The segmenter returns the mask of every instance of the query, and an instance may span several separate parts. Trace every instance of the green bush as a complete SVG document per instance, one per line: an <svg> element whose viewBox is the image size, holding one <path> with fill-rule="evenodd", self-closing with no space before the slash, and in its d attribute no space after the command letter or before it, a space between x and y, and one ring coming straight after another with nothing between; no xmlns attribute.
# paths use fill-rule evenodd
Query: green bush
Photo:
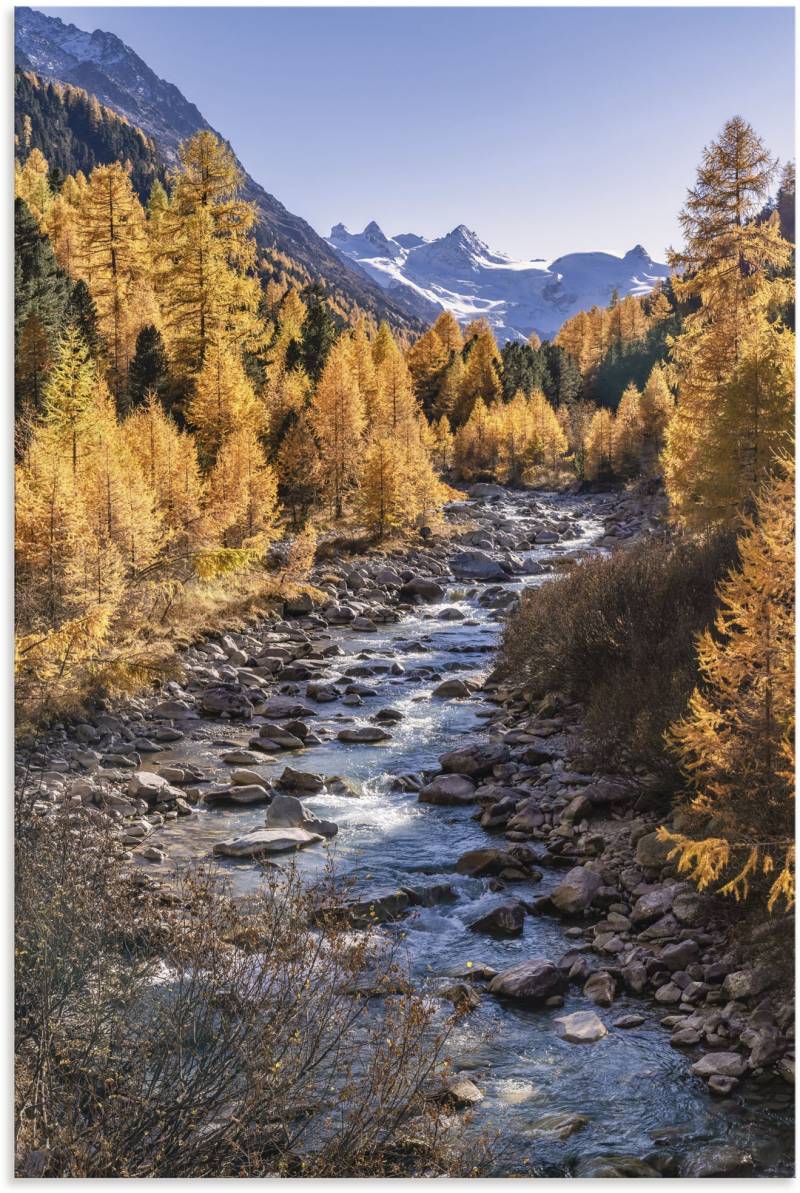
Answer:
<svg viewBox="0 0 800 1193"><path fill-rule="evenodd" d="M524 594L519 612L511 618L504 633L498 676L538 698L553 690L585 705L587 730L598 762L633 762L671 770L663 739L664 730L682 713L697 679L695 644L697 634L710 625L716 605L715 587L721 576L736 560L735 537L717 532L700 541L672 541L666 537L652 539L606 557L592 557L566 574Z"/></svg>

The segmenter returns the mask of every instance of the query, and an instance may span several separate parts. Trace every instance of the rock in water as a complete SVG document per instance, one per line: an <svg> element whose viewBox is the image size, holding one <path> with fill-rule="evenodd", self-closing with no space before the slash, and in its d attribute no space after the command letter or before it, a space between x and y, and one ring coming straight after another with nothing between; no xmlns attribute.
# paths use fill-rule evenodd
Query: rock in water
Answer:
<svg viewBox="0 0 800 1193"><path fill-rule="evenodd" d="M367 726L358 728L341 730L337 735L338 740L347 743L360 743L364 744L375 743L391 739L391 734L377 727Z"/></svg>
<svg viewBox="0 0 800 1193"><path fill-rule="evenodd" d="M542 958L534 958L518 964L498 974L491 982L488 988L490 993L531 1002L541 1002L554 995L563 993L567 988L568 983L566 977L553 962Z"/></svg>
<svg viewBox="0 0 800 1193"><path fill-rule="evenodd" d="M214 845L213 852L218 855L234 858L251 858L271 854L291 851L322 842L324 838L320 835L298 827L266 828L258 829L239 837L220 842Z"/></svg>
<svg viewBox="0 0 800 1193"><path fill-rule="evenodd" d="M298 798L284 793L277 793L267 811L265 823L268 828L302 828L309 832L316 833L326 837L333 837L338 831L338 826L333 822L320 819L307 809Z"/></svg>
<svg viewBox="0 0 800 1193"><path fill-rule="evenodd" d="M523 905L516 901L509 901L494 908L486 914L467 925L471 931L483 933L500 938L521 936L523 930L525 914Z"/></svg>
<svg viewBox="0 0 800 1193"><path fill-rule="evenodd" d="M573 1043L595 1042L607 1034L607 1029L597 1015L590 1011L579 1012L556 1018L555 1022L559 1027L559 1032L566 1041Z"/></svg>
<svg viewBox="0 0 800 1193"><path fill-rule="evenodd" d="M452 572L458 579L468 579L488 581L506 581L510 578L508 574L498 561L484 551L478 550L458 552L450 561Z"/></svg>
<svg viewBox="0 0 800 1193"><path fill-rule="evenodd" d="M423 787L419 794L419 802L443 805L459 805L473 802L475 797L475 784L465 776L457 774L446 774L439 777Z"/></svg>

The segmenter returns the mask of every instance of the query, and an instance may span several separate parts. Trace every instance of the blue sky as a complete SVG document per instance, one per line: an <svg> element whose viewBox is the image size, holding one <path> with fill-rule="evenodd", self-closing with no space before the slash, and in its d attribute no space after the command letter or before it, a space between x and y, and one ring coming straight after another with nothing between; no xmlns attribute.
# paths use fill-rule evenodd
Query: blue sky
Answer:
<svg viewBox="0 0 800 1193"><path fill-rule="evenodd" d="M356 231L375 218L389 235L410 231L433 237L465 222L493 247L520 257L553 257L568 251L599 249L622 253L639 241L657 258L679 238L677 214L703 148L734 112L747 118L782 160L794 156L793 11L788 8L350 8L43 8L85 29L101 28L118 34L160 75L174 83L232 143L251 175L324 235L340 220Z"/></svg>

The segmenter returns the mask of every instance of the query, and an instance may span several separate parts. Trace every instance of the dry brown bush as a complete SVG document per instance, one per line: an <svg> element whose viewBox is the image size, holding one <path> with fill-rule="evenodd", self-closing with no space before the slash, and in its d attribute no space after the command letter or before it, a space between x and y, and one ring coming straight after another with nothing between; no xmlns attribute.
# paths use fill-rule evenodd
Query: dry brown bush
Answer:
<svg viewBox="0 0 800 1193"><path fill-rule="evenodd" d="M696 542L655 538L609 556L590 558L566 574L524 594L519 612L509 620L503 638L498 675L538 697L557 690L585 705L587 725L598 759L605 762L638 761L650 766L668 766L662 735L683 710L698 678L695 647L697 634L710 625L716 606L715 586L723 573L736 561L735 540L731 534L716 533Z"/></svg>
<svg viewBox="0 0 800 1193"><path fill-rule="evenodd" d="M31 798L18 801L16 875L16 1082L17 1171L20 1175L73 1177L326 1176L377 1176L462 1173L473 1166L443 1102L431 1096L447 1073L444 1049L450 1023L432 1001L405 990L397 957L377 930L355 933L333 923L311 924L320 900L332 897L329 878L317 892L306 891L293 871L267 871L261 890L245 904L229 896L216 873L199 870L161 893L120 867L107 829L78 811L43 818L33 812Z"/></svg>

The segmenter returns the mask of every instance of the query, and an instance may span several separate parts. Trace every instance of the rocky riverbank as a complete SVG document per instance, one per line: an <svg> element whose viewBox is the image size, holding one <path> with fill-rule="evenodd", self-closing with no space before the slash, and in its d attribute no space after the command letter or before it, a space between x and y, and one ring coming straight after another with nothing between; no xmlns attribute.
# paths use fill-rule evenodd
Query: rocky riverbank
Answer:
<svg viewBox="0 0 800 1193"><path fill-rule="evenodd" d="M486 997L511 1007L557 1009L578 997L578 1009L553 1020L563 1041L580 1048L636 1029L653 1007L687 1065L716 1098L733 1094L739 1085L793 1078L793 1007L776 995L778 974L768 968L744 969L731 954L726 920L715 902L678 880L654 834L665 813L664 795L653 776L600 774L586 766L580 711L555 697L532 709L519 692L487 683L480 694L468 646L428 665L424 639L413 641L413 664L395 652L361 650L354 660L342 647L349 635L366 641L413 613L437 626L477 624L469 605L496 620L514 608L520 585L574 565L586 553L629 543L657 526L657 502L643 504L624 494L593 496L585 507L556 509L532 493L515 495L513 512L497 486L474 486L469 500L449 508L450 536L431 536L412 549L320 563L311 579L324 598L287 600L282 617L202 642L184 652L182 679L121 707L101 706L83 719L21 744L19 778L34 792L37 815L96 819L109 826L121 861L139 866L142 883L166 882L172 825L199 820L204 808L263 809L260 824L215 839L212 850L222 859L250 859L321 846L346 828L310 809L316 796L357 797L358 785L347 776L304 767L304 753L391 748L407 713L375 699L382 684L423 685L430 702L477 702L487 732L441 754L438 767L394 773L393 788L421 805L438 805L443 850L447 852L447 811L476 816L486 843L452 856L452 873L478 881L487 898L465 924L476 959L440 983L439 992L467 1012ZM342 911L356 925L367 915L392 924L453 896L448 882L365 886ZM481 941L525 941L534 924L560 923L566 951L535 948L506 968L480 961ZM733 1175L752 1170L745 1151L728 1145L697 1150L685 1175ZM669 1161L616 1156L616 1175L673 1175ZM596 526L590 540L573 547L588 508ZM480 1084L464 1080L464 1104L482 1097ZM212 747L219 765L209 768L202 758Z"/></svg>

